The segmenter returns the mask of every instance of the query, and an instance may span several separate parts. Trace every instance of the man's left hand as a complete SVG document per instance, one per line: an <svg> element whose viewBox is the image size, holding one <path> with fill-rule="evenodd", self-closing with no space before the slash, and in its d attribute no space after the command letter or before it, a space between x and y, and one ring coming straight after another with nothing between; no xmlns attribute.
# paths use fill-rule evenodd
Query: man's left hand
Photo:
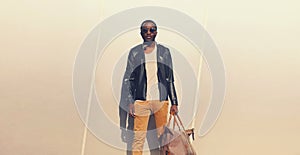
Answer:
<svg viewBox="0 0 300 155"><path fill-rule="evenodd" d="M178 110L177 105L172 105L170 109L170 114L177 114L178 112Z"/></svg>

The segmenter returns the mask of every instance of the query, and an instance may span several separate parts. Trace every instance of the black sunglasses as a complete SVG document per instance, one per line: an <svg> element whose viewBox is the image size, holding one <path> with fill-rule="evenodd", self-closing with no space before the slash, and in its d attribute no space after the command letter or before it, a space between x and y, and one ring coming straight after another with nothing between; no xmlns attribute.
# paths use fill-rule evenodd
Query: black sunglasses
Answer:
<svg viewBox="0 0 300 155"><path fill-rule="evenodd" d="M146 28L142 28L141 31L143 33L147 33L149 29L151 31L149 32L154 33L157 29L155 27L151 27L153 28L148 29Z"/></svg>

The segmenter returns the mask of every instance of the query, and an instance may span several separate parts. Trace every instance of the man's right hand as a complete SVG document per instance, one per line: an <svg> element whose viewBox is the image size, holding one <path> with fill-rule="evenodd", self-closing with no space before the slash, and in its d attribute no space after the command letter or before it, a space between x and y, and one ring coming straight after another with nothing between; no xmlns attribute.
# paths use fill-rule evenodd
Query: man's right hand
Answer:
<svg viewBox="0 0 300 155"><path fill-rule="evenodd" d="M129 115L133 117L135 117L134 106L135 105L131 103L128 105L129 111Z"/></svg>

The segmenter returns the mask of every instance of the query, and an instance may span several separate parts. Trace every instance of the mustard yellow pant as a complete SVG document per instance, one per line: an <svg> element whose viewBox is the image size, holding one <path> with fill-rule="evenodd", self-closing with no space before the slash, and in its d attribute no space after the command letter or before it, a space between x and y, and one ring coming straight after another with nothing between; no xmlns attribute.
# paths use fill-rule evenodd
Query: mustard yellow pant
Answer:
<svg viewBox="0 0 300 155"><path fill-rule="evenodd" d="M151 114L153 114L155 119L156 129L157 134L158 138L164 131L163 127L166 123L167 122L168 108L169 103L170 102L166 101L152 100L154 101L136 101L134 104L135 113L134 124L134 137L132 146L133 154L134 155L142 155L144 143L145 141L148 124L149 118Z"/></svg>

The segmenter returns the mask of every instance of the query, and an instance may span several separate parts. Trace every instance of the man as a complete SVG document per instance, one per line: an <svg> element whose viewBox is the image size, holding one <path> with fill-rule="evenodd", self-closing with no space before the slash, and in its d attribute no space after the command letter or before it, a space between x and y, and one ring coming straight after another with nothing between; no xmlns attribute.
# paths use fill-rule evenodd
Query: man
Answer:
<svg viewBox="0 0 300 155"><path fill-rule="evenodd" d="M153 139L153 134L147 138L150 149L158 143L158 138L163 132L163 126L167 123L168 105L169 105L168 98L170 98L171 104L170 113L177 113L178 111L177 107L178 103L174 83L174 78L172 66L172 59L168 48L155 42L155 38L157 34L157 26L153 20L146 20L141 24L140 33L143 39L143 44L137 45L131 49L128 56L127 65L123 80L119 112L120 118L120 125L122 132L122 140L127 142L128 154L141 155L146 136L147 130L156 129L156 134ZM151 154L158 154L158 149L151 150ZM128 113L129 114L128 121L128 126L126 131L126 122ZM135 132L130 132L132 130Z"/></svg>

